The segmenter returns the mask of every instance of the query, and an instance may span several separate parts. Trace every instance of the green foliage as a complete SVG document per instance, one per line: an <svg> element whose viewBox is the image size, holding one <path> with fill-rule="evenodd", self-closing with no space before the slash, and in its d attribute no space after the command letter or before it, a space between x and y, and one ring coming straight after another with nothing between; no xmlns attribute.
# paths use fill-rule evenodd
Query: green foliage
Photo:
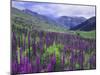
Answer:
<svg viewBox="0 0 100 75"><path fill-rule="evenodd" d="M20 48L18 46L17 51L17 55L18 57L17 56L18 64L20 64Z"/></svg>
<svg viewBox="0 0 100 75"><path fill-rule="evenodd" d="M76 69L80 69L80 64L76 63L75 66Z"/></svg>
<svg viewBox="0 0 100 75"><path fill-rule="evenodd" d="M63 49L63 45L59 44L55 44L55 43L54 41L53 45L47 48L47 53L52 54L54 54L55 52L57 63L61 62L60 61L60 54L61 56L60 51L62 47Z"/></svg>
<svg viewBox="0 0 100 75"><path fill-rule="evenodd" d="M49 56L55 53L56 56L56 60L57 62L55 63L60 64L60 58L61 56L60 55L62 54L60 53L61 48L63 48L63 45L60 44L55 44L55 41L52 46L50 46L50 47L46 48L46 45L44 45L44 52L43 55L41 56L41 64L44 64L45 60L47 61L48 64L50 61L47 61L49 59ZM47 60L46 59L47 59Z"/></svg>
<svg viewBox="0 0 100 75"><path fill-rule="evenodd" d="M60 52L60 48L63 47L59 44L55 44L55 43L54 41L53 45L48 48L47 47L47 52L49 52L51 54L55 53L57 57L58 55L59 57Z"/></svg>

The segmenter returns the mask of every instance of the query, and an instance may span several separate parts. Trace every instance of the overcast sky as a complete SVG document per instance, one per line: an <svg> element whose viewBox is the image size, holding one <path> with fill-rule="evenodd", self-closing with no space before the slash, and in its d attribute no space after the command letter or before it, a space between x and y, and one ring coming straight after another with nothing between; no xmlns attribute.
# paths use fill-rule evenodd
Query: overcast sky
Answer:
<svg viewBox="0 0 100 75"><path fill-rule="evenodd" d="M82 17L89 18L93 16L95 16L95 6L90 6L76 5L61 4L46 3L42 3L30 2L19 2L13 1L12 3L12 7L15 7L22 10L25 9L29 9L35 12L38 12L40 14L53 16L57 17L62 16L78 16Z"/></svg>

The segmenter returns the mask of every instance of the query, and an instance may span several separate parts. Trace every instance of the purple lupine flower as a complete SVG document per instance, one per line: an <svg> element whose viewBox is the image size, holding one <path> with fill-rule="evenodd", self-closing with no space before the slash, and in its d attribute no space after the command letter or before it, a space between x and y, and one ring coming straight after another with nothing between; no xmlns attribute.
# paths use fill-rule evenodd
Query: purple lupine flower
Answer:
<svg viewBox="0 0 100 75"><path fill-rule="evenodd" d="M31 57L30 47L31 45L30 40L31 36L30 38L30 31L28 34L28 47L29 51L28 49L29 53L28 51L29 61Z"/></svg>
<svg viewBox="0 0 100 75"><path fill-rule="evenodd" d="M17 41L15 32L12 32L12 37L14 41Z"/></svg>
<svg viewBox="0 0 100 75"><path fill-rule="evenodd" d="M95 54L91 56L89 60L90 68L91 69L95 69L96 67L96 55Z"/></svg>
<svg viewBox="0 0 100 75"><path fill-rule="evenodd" d="M26 57L22 57L21 55L21 63L19 65L19 73L23 74L24 73L31 73L32 71L32 67L31 63L30 63L28 58Z"/></svg>
<svg viewBox="0 0 100 75"><path fill-rule="evenodd" d="M61 65L62 69L64 69L65 59L64 53L61 57Z"/></svg>
<svg viewBox="0 0 100 75"><path fill-rule="evenodd" d="M56 58L55 53L51 58L51 64L54 65L56 64Z"/></svg>
<svg viewBox="0 0 100 75"><path fill-rule="evenodd" d="M38 44L38 47L40 50L41 55L43 52L43 44L41 40L40 41Z"/></svg>
<svg viewBox="0 0 100 75"><path fill-rule="evenodd" d="M50 63L52 66L52 70L55 70L56 61L56 57L55 54L53 54L50 59Z"/></svg>
<svg viewBox="0 0 100 75"><path fill-rule="evenodd" d="M16 48L17 48L17 38L16 38L16 35L14 31L12 35L12 48L15 48L16 51ZM14 49L13 50L14 50Z"/></svg>
<svg viewBox="0 0 100 75"><path fill-rule="evenodd" d="M61 58L61 62L63 66L65 63L65 56L63 55Z"/></svg>
<svg viewBox="0 0 100 75"><path fill-rule="evenodd" d="M30 52L30 31L28 34L28 44L29 54Z"/></svg>
<svg viewBox="0 0 100 75"><path fill-rule="evenodd" d="M36 58L36 64L39 65L40 63L40 57L38 55Z"/></svg>
<svg viewBox="0 0 100 75"><path fill-rule="evenodd" d="M37 55L36 60L37 72L40 72L40 57L38 56Z"/></svg>
<svg viewBox="0 0 100 75"><path fill-rule="evenodd" d="M11 46L12 50L12 59L13 57L15 60L16 57L17 45L17 38L15 33L13 31L12 38L12 45L11 43L12 47ZM14 58L14 57L15 57L15 58Z"/></svg>
<svg viewBox="0 0 100 75"><path fill-rule="evenodd" d="M67 46L64 46L63 50L66 54L66 49L67 51L66 47Z"/></svg>
<svg viewBox="0 0 100 75"><path fill-rule="evenodd" d="M73 70L74 70L74 66L75 60L75 55L73 50L71 50L70 62L70 69Z"/></svg>
<svg viewBox="0 0 100 75"><path fill-rule="evenodd" d="M23 37L23 49L25 52L26 44L26 40L24 35Z"/></svg>
<svg viewBox="0 0 100 75"><path fill-rule="evenodd" d="M27 57L22 57L21 55L21 60L19 65L17 62L18 61L13 61L12 64L12 68L11 66L12 72L10 73L14 74L17 74L30 73L32 72L32 66Z"/></svg>
<svg viewBox="0 0 100 75"><path fill-rule="evenodd" d="M19 73L23 74L24 73L32 73L32 65L29 63L25 64L20 64L19 71Z"/></svg>
<svg viewBox="0 0 100 75"><path fill-rule="evenodd" d="M84 59L83 50L82 50L79 52L78 61L80 65L80 68L83 69L83 65Z"/></svg>
<svg viewBox="0 0 100 75"><path fill-rule="evenodd" d="M20 53L22 54L23 51L23 47L20 47Z"/></svg>
<svg viewBox="0 0 100 75"><path fill-rule="evenodd" d="M33 64L32 65L32 73L36 73L37 71L37 66Z"/></svg>
<svg viewBox="0 0 100 75"><path fill-rule="evenodd" d="M16 60L15 60L11 62L11 74L17 74L18 72L18 64Z"/></svg>
<svg viewBox="0 0 100 75"><path fill-rule="evenodd" d="M53 67L51 63L50 62L47 66L47 71L50 72L52 71Z"/></svg>
<svg viewBox="0 0 100 75"><path fill-rule="evenodd" d="M17 56L19 60L19 62L17 62L17 74L27 73L31 73L32 71L32 65L27 57L25 57L22 55L23 51L23 48L21 47L18 49L21 51L17 52L17 55L19 56ZM18 55L18 53L19 53L19 54Z"/></svg>
<svg viewBox="0 0 100 75"><path fill-rule="evenodd" d="M30 51L30 31L28 34L28 47Z"/></svg>
<svg viewBox="0 0 100 75"><path fill-rule="evenodd" d="M36 48L37 50L36 45L33 41L32 48L33 52L36 57Z"/></svg>
<svg viewBox="0 0 100 75"><path fill-rule="evenodd" d="M49 48L50 44L52 44L51 41L50 36L49 38L49 34L46 34L45 40L47 48L48 46Z"/></svg>
<svg viewBox="0 0 100 75"><path fill-rule="evenodd" d="M42 38L43 36L43 31L40 31L39 33L39 37Z"/></svg>

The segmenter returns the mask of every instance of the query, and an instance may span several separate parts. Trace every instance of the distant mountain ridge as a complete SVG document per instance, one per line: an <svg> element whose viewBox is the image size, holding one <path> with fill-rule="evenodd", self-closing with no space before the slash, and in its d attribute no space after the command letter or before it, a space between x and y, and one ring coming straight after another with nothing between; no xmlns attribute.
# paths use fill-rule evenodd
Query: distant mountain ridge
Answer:
<svg viewBox="0 0 100 75"><path fill-rule="evenodd" d="M23 12L27 14L31 14L33 16L38 16L40 20L41 19L47 21L49 23L53 23L58 26L67 28L67 29L75 26L78 25L83 22L86 21L86 18L82 17L77 17L65 16L61 16L57 18L55 18L52 16L42 15L28 9L24 9Z"/></svg>
<svg viewBox="0 0 100 75"><path fill-rule="evenodd" d="M62 16L58 18L58 20L60 23L61 24L66 27L70 28L76 26L85 21L86 21L86 18L82 17L76 17L66 16Z"/></svg>
<svg viewBox="0 0 100 75"><path fill-rule="evenodd" d="M39 20L43 20L47 23L53 24L57 26L60 26L55 20L50 17L43 15L39 14L28 9L24 9L23 12L27 14L32 15L34 17L38 17Z"/></svg>
<svg viewBox="0 0 100 75"><path fill-rule="evenodd" d="M86 18L82 17L77 17L67 16L63 16L56 18L53 17L52 19L52 16L50 17L43 15L39 14L36 12L32 11L28 9L20 10L16 8L12 7L12 19L22 23L22 22L28 25L29 23L29 25L33 25L33 28L36 29L49 30L53 30L51 29L56 30L56 29L59 30L69 30L67 29L74 30L82 30L87 31L95 29L95 25L96 21L95 23L95 17L87 20ZM17 20L16 18L17 16Z"/></svg>
<svg viewBox="0 0 100 75"><path fill-rule="evenodd" d="M84 22L83 22L80 24L70 29L72 30L76 30L87 31L96 30L96 16L90 18L89 19Z"/></svg>
<svg viewBox="0 0 100 75"><path fill-rule="evenodd" d="M25 12L24 13L33 15L34 16L39 14L28 9L25 9L21 11Z"/></svg>

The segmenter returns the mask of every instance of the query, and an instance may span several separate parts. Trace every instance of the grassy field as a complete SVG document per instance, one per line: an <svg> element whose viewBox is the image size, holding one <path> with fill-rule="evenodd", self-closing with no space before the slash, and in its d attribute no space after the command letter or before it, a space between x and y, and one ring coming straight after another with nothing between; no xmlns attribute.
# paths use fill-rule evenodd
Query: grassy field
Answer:
<svg viewBox="0 0 100 75"><path fill-rule="evenodd" d="M96 31L95 30L93 31L87 31L89 32L85 31L76 31L77 34L78 32L80 36L84 38L90 38L95 39L96 37Z"/></svg>
<svg viewBox="0 0 100 75"><path fill-rule="evenodd" d="M79 35L81 37L86 38L95 39L96 37L96 31L94 30L92 31L67 31L67 33L75 35Z"/></svg>

